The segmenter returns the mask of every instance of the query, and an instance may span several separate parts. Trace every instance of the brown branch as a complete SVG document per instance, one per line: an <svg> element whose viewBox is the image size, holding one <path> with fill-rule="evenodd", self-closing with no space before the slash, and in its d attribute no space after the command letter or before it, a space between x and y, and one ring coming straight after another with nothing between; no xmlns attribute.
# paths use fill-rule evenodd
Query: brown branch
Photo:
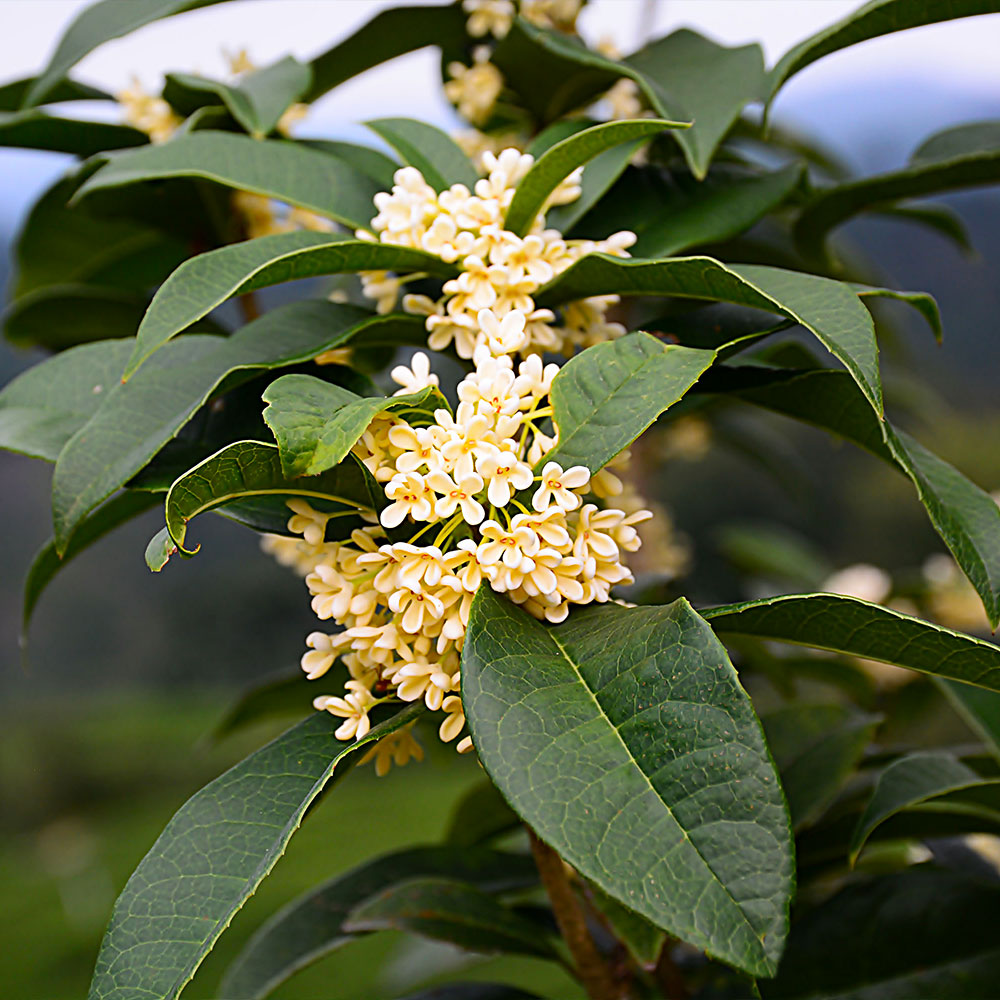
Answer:
<svg viewBox="0 0 1000 1000"><path fill-rule="evenodd" d="M239 297L239 303L243 316L244 322L248 323L256 319L261 315L254 292L251 291Z"/></svg>
<svg viewBox="0 0 1000 1000"><path fill-rule="evenodd" d="M618 1000L620 993L587 928L583 912L570 884L563 861L555 851L539 839L529 826L528 831L532 852L543 884L550 899L559 929L573 957L580 980L591 1000Z"/></svg>
<svg viewBox="0 0 1000 1000"><path fill-rule="evenodd" d="M668 1000L687 1000L689 994L683 976L671 957L674 940L668 937L661 949L653 974L656 981L663 991L663 996Z"/></svg>

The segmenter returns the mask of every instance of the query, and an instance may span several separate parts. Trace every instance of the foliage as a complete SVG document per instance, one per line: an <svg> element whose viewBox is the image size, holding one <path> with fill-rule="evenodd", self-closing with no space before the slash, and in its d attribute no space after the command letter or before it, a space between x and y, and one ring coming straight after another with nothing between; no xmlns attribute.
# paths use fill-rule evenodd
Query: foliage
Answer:
<svg viewBox="0 0 1000 1000"><path fill-rule="evenodd" d="M758 45L726 48L684 28L623 58L588 47L576 32L574 0L482 0L391 9L308 64L289 58L221 80L175 71L158 96L125 92L126 125L57 116L46 103L109 97L66 76L97 45L207 2L99 0L78 15L39 76L0 88L0 144L69 152L84 160L39 198L19 238L5 336L52 353L0 391L0 447L53 463L53 539L38 553L25 586L24 625L59 566L141 512L163 503L164 526L146 549L151 570L198 550L186 540L190 519L214 511L262 534L264 546L304 575L318 616L343 628L308 636L307 678L346 678L344 697L320 694L307 718L209 784L182 806L138 867L115 906L90 988L93 1000L178 996L318 800L358 758L382 773L424 753L415 736L433 716L441 739L476 754L489 779L459 803L445 845L421 845L370 860L314 887L259 927L223 978L224 996L264 997L309 962L376 932L395 930L481 954L526 955L567 969L590 997L963 995L996 977L997 951L982 929L997 912L996 891L974 863L941 865L921 845L999 831L1000 647L938 613L944 578L980 602L984 632L1000 623L1000 507L973 482L887 418L872 298L897 298L917 308L939 337L942 321L930 296L891 289L831 231L860 212L895 212L964 241L952 218L912 198L1000 180L1000 123L974 123L928 137L905 168L873 178L838 177L821 151L755 116L798 71L825 55L882 33L995 9L986 0L948 5L878 0L794 48L768 71ZM871 452L907 477L946 548L945 571L897 598L872 566L837 575L792 538L730 529L719 535L740 571L804 588L713 607L682 591L664 518L627 449L652 449L758 410L812 424ZM291 138L291 126L320 95L373 66L427 44L441 48L445 93L477 129L452 137L427 123L388 117L366 123L394 155L350 143ZM961 712L979 746L915 745L883 738L901 713L900 675ZM218 731L305 707L307 683L285 676L242 698ZM260 312L259 289L346 274L334 293L312 280L294 301ZM526 996L512 986L448 986L454 998ZM648 580L629 569L646 532ZM826 692L819 702L799 694L805 680Z"/></svg>

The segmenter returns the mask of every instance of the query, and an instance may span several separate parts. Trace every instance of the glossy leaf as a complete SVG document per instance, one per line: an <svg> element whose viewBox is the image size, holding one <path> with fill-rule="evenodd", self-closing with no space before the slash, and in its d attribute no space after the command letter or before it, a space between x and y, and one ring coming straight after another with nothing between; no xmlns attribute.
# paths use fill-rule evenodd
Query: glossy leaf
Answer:
<svg viewBox="0 0 1000 1000"><path fill-rule="evenodd" d="M569 863L608 894L673 935L750 973L772 973L785 935L792 866L787 810L760 726L723 648L684 599L666 607L623 608L612 604L574 609L565 623L552 628L542 624L487 587L481 588L473 604L462 659L462 696L474 744L489 775L525 821Z"/></svg>
<svg viewBox="0 0 1000 1000"><path fill-rule="evenodd" d="M379 317L358 307L308 299L272 310L228 338L187 336L167 345L125 383L120 383L120 370L104 385L110 390L101 406L60 457L53 483L53 504L57 537L61 544L71 536L81 516L137 474L172 440L224 381L229 389L259 371L307 361L324 351L354 340L360 344L420 325L395 316Z"/></svg>
<svg viewBox="0 0 1000 1000"><path fill-rule="evenodd" d="M345 745L332 734L337 725L326 713L311 716L216 779L191 798L172 819L130 879L117 902L97 960L88 1000L121 1000L142 995L171 1000L177 997L230 921L271 870L311 804L330 781L340 779L360 748L408 724L422 709L412 704L372 729L365 738Z"/></svg>
<svg viewBox="0 0 1000 1000"><path fill-rule="evenodd" d="M350 228L367 227L375 212L372 200L378 188L371 178L350 166L346 161L327 156L298 143L274 139L259 140L238 134L208 130L180 134L167 142L105 157L107 162L81 186L75 198L82 199L93 193L144 182L183 177L197 177L229 187L271 197L337 221Z"/></svg>
<svg viewBox="0 0 1000 1000"><path fill-rule="evenodd" d="M444 839L446 843L462 847L471 847L487 842L497 836L520 826L520 820L491 781L486 780L470 789L459 801L452 813Z"/></svg>
<svg viewBox="0 0 1000 1000"><path fill-rule="evenodd" d="M184 550L188 522L199 514L232 501L252 496L267 495L298 496L338 501L345 506L335 516L348 518L354 527L358 509L372 507L364 466L352 459L345 460L338 467L319 476L290 478L283 474L276 446L254 441L242 441L227 446L179 478L171 487L167 495L165 510L167 527L173 540L181 551L191 555L198 550Z"/></svg>
<svg viewBox="0 0 1000 1000"><path fill-rule="evenodd" d="M769 73L765 96L770 101L789 78L822 57L869 39L914 27L1000 10L1000 6L991 0L950 0L946 4L934 0L874 0L856 9L839 21L802 41L787 52Z"/></svg>
<svg viewBox="0 0 1000 1000"><path fill-rule="evenodd" d="M995 931L1000 915L1000 888L956 873L922 867L853 884L802 916L793 929L777 980L762 984L765 1000L885 1000L889 998L932 997L936 1000L960 1000L993 994L1000 971L1000 954Z"/></svg>
<svg viewBox="0 0 1000 1000"><path fill-rule="evenodd" d="M229 298L263 287L301 278L359 270L395 269L450 274L452 269L439 259L419 251L383 244L337 238L331 234L292 232L250 240L194 257L177 269L155 295L139 329L134 353L125 372L126 379L158 348Z"/></svg>
<svg viewBox="0 0 1000 1000"><path fill-rule="evenodd" d="M65 444L98 408L106 395L116 384L132 346L124 340L109 340L79 346L42 361L8 383L0 392L0 448L54 462Z"/></svg>
<svg viewBox="0 0 1000 1000"><path fill-rule="evenodd" d="M990 496L947 463L936 457L910 436L879 422L845 374L833 371L814 371L791 375L743 371L732 387L746 400L837 433L896 466L912 480L932 524L975 587L994 626L1000 621L1000 510ZM746 378L744 389L737 383Z"/></svg>
<svg viewBox="0 0 1000 1000"><path fill-rule="evenodd" d="M1000 758L1000 695L982 688L939 679L938 684L961 717L967 722L974 731L981 735L993 755Z"/></svg>
<svg viewBox="0 0 1000 1000"><path fill-rule="evenodd" d="M86 157L106 150L145 145L149 140L145 133L127 125L54 116L36 109L10 113L0 111L0 147L18 147L52 151Z"/></svg>
<svg viewBox="0 0 1000 1000"><path fill-rule="evenodd" d="M915 152L909 164L903 169L852 181L820 191L804 208L794 227L795 240L804 253L816 256L822 253L824 241L831 230L859 213L897 201L964 187L1000 182L1000 122L984 122L954 127L933 137Z"/></svg>
<svg viewBox="0 0 1000 1000"><path fill-rule="evenodd" d="M505 228L523 237L530 229L552 193L576 168L585 164L604 151L640 138L650 137L666 129L683 129L689 123L654 119L637 119L603 123L576 133L564 139L547 149L518 184L505 216Z"/></svg>
<svg viewBox="0 0 1000 1000"><path fill-rule="evenodd" d="M233 1000L255 1000L266 996L294 973L352 940L358 934L343 927L354 908L384 891L414 878L453 878L491 894L526 887L537 882L537 871L528 857L479 848L431 847L411 848L370 860L358 867L338 875L296 899L277 912L256 931L228 969L220 986L221 994Z"/></svg>
<svg viewBox="0 0 1000 1000"><path fill-rule="evenodd" d="M298 62L294 57L288 56L270 65L244 75L237 82L228 83L188 74L168 74L163 93L164 98L185 118L207 104L221 102L241 126L255 138L262 138L273 132L285 111L306 92L311 82L311 72L308 66Z"/></svg>
<svg viewBox="0 0 1000 1000"><path fill-rule="evenodd" d="M262 397L268 405L264 411L264 419L274 434L280 450L282 465L288 477L318 474L338 464L360 438L371 421L377 414L398 409L426 410L428 423L434 410L449 406L443 396L435 388L427 388L407 395L386 397L361 397L343 388L307 375L294 374L283 376L268 386Z"/></svg>
<svg viewBox="0 0 1000 1000"><path fill-rule="evenodd" d="M509 953L556 959L556 951L538 925L512 911L478 888L447 876L413 878L390 887L354 907L344 920L344 929L350 932L389 930L406 931L480 953Z"/></svg>
<svg viewBox="0 0 1000 1000"><path fill-rule="evenodd" d="M707 257L686 257L661 260L623 259L604 254L591 254L581 259L541 289L535 299L541 307L584 297L613 293L627 295L667 295L718 300L779 313L803 325L848 369L879 415L882 411L882 395L874 330L870 315L847 285L815 275L756 265L726 265Z"/></svg>
<svg viewBox="0 0 1000 1000"><path fill-rule="evenodd" d="M693 121L692 128L674 135L692 172L698 180L704 177L717 147L746 105L758 99L765 77L763 54L758 44L727 48L688 29L681 29L646 46L626 59L625 64L638 73L645 91L662 117Z"/></svg>
<svg viewBox="0 0 1000 1000"><path fill-rule="evenodd" d="M938 752L911 753L893 762L880 775L863 814L859 820L850 844L850 860L853 865L871 833L884 821L897 813L945 794L982 785L997 785L995 781L987 781L952 755Z"/></svg>
<svg viewBox="0 0 1000 1000"><path fill-rule="evenodd" d="M580 464L595 472L636 439L657 417L680 399L715 359L715 352L666 344L647 333L637 332L616 340L596 345L575 356L561 368L552 385L553 420L558 430L558 444L541 461L557 461L564 469Z"/></svg>
<svg viewBox="0 0 1000 1000"><path fill-rule="evenodd" d="M479 177L474 165L453 139L440 129L417 120L401 118L386 118L365 122L365 125L396 150L405 163L420 170L426 182L439 193L454 184L463 184L471 191Z"/></svg>
<svg viewBox="0 0 1000 1000"><path fill-rule="evenodd" d="M993 690L1000 690L1000 648L992 644L895 611L852 598L828 594L805 594L784 596L701 610L701 614L718 632L749 635L877 660L937 676L949 678Z"/></svg>
<svg viewBox="0 0 1000 1000"><path fill-rule="evenodd" d="M24 98L24 107L41 103L63 79L68 70L90 52L107 41L121 37L158 19L213 4L220 0L130 0L126 5L114 0L102 0L83 9L64 32L46 68L34 81Z"/></svg>
<svg viewBox="0 0 1000 1000"><path fill-rule="evenodd" d="M859 713L845 705L793 705L771 712L762 719L769 746L778 766L795 830L811 824L821 815L853 772L874 735L879 721L878 717Z"/></svg>

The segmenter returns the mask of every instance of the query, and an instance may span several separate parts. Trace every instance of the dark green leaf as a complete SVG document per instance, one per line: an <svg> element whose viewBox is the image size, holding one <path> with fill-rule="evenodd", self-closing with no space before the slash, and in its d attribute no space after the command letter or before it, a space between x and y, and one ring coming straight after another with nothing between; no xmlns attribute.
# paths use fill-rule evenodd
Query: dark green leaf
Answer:
<svg viewBox="0 0 1000 1000"><path fill-rule="evenodd" d="M261 721L286 716L304 717L313 711L312 701L317 689L308 680L302 670L298 669L293 673L283 672L272 679L257 684L242 693L212 730L210 739L218 741L238 730Z"/></svg>
<svg viewBox="0 0 1000 1000"><path fill-rule="evenodd" d="M65 78L50 91L46 103L57 103L81 100L91 100L110 101L114 99L111 95L99 89L75 80ZM25 97L35 78L29 77L9 82L0 86L0 111L16 111L21 108Z"/></svg>
<svg viewBox="0 0 1000 1000"><path fill-rule="evenodd" d="M446 876L414 878L398 883L355 906L344 919L344 929L353 933L382 930L400 930L456 945L461 948L482 953L513 953L554 959L557 953L538 925L506 908L491 896L472 885Z"/></svg>
<svg viewBox="0 0 1000 1000"><path fill-rule="evenodd" d="M53 116L36 109L10 113L0 111L0 146L28 148L66 153L86 157L107 150L144 145L149 142L146 134L128 125Z"/></svg>
<svg viewBox="0 0 1000 1000"><path fill-rule="evenodd" d="M224 381L228 389L259 371L308 361L322 352L355 339L361 344L420 323L401 316L377 316L358 307L306 299L270 311L226 339L206 336L186 336L165 346L125 383L120 383L121 368L103 384L110 392L101 406L71 442L57 465L53 485L53 502L57 538L61 544L71 536L80 517L139 473L183 427ZM121 351L114 351L113 358L120 361Z"/></svg>
<svg viewBox="0 0 1000 1000"><path fill-rule="evenodd" d="M815 256L822 254L824 242L829 232L860 212L881 207L901 199L919 197L938 192L1000 181L1000 122L984 122L950 129L931 138L913 156L908 166L900 170L860 179L822 190L805 206L794 228L795 240L803 252Z"/></svg>
<svg viewBox="0 0 1000 1000"><path fill-rule="evenodd" d="M21 635L22 648L26 647L28 630L33 611L42 593L52 579L70 560L120 525L153 507L159 502L159 498L151 494L126 491L112 498L81 523L71 542L61 557L57 554L54 539L47 542L38 552L33 560L24 583Z"/></svg>
<svg viewBox="0 0 1000 1000"><path fill-rule="evenodd" d="M665 932L602 891L598 886L592 884L589 888L592 903L607 922L615 936L624 943L630 954L646 968L652 969L655 965L666 939Z"/></svg>
<svg viewBox="0 0 1000 1000"><path fill-rule="evenodd" d="M125 341L111 340L78 346L42 361L8 383L0 392L0 447L32 457L55 461L65 444L98 408L106 393L117 384L132 345Z"/></svg>
<svg viewBox="0 0 1000 1000"><path fill-rule="evenodd" d="M300 143L312 149L338 157L375 181L380 191L389 191L393 184L394 173L399 168L399 164L381 151L364 146L337 140L309 139L301 139Z"/></svg>
<svg viewBox="0 0 1000 1000"><path fill-rule="evenodd" d="M644 89L656 109L663 117L694 121L690 130L674 133L692 173L699 179L704 177L718 145L748 103L758 100L765 78L763 54L758 44L729 48L720 45L688 29L681 29L665 37L653 42L627 58L624 63L638 74Z"/></svg>
<svg viewBox="0 0 1000 1000"><path fill-rule="evenodd" d="M789 78L820 58L869 39L910 28L969 16L997 11L1000 7L992 0L948 0L947 4L936 0L874 0L856 9L839 21L804 40L787 52L768 75L766 93L760 95L770 101Z"/></svg>
<svg viewBox="0 0 1000 1000"><path fill-rule="evenodd" d="M365 738L346 745L333 736L335 724L325 712L305 720L206 786L179 810L133 874L117 902L99 954L89 996L90 1000L121 1000L147 995L169 1000L177 997L230 921L276 863L309 806L330 781L339 779L357 750L408 724L422 709L412 704L372 729Z"/></svg>
<svg viewBox="0 0 1000 1000"><path fill-rule="evenodd" d="M375 213L372 199L379 189L371 178L356 170L343 160L324 155L299 143L275 139L258 140L244 135L208 130L180 134L171 141L105 157L107 162L82 185L75 198L82 199L94 192L150 181L182 177L198 177L229 187L275 198L283 202L312 211L341 223L350 228L366 227Z"/></svg>
<svg viewBox="0 0 1000 1000"><path fill-rule="evenodd" d="M764 522L737 522L720 526L712 533L718 548L727 560L743 573L770 581L786 583L796 587L815 588L832 573L832 567L824 555L805 538L782 527Z"/></svg>
<svg viewBox="0 0 1000 1000"><path fill-rule="evenodd" d="M1000 757L1000 695L982 688L940 679L937 682L957 711L976 733L982 736L990 750L995 756Z"/></svg>
<svg viewBox="0 0 1000 1000"><path fill-rule="evenodd" d="M445 842L461 847L470 847L484 843L503 833L520 826L520 821L492 782L487 780L475 786L460 799L451 816L445 838Z"/></svg>
<svg viewBox="0 0 1000 1000"><path fill-rule="evenodd" d="M553 420L558 430L558 444L541 461L557 461L564 469L580 463L595 472L636 439L658 416L681 398L715 359L715 352L666 344L647 333L637 332L620 339L593 346L572 358L558 373L552 387Z"/></svg>
<svg viewBox="0 0 1000 1000"><path fill-rule="evenodd" d="M312 60L313 83L305 98L309 103L349 79L375 66L409 52L431 45L439 46L446 52L462 52L467 40L465 29L467 16L457 3L441 5L402 7L381 11L354 34Z"/></svg>
<svg viewBox="0 0 1000 1000"><path fill-rule="evenodd" d="M999 784L994 781L987 781L952 755L938 752L912 753L895 761L880 774L864 812L859 820L850 844L850 860L853 865L873 830L888 818L906 809L948 793L977 786Z"/></svg>
<svg viewBox="0 0 1000 1000"><path fill-rule="evenodd" d="M6 339L21 346L41 346L56 351L96 341L134 337L145 312L148 301L146 295L117 288L75 283L71 284L53 284L40 287L18 298L5 310L0 318Z"/></svg>
<svg viewBox="0 0 1000 1000"><path fill-rule="evenodd" d="M475 981L477 982L452 982L426 988L397 999L399 1000L541 1000L537 994L529 993L519 988L506 984Z"/></svg>
<svg viewBox="0 0 1000 1000"><path fill-rule="evenodd" d="M413 119L397 118L387 118L364 122L364 124L397 151L405 163L420 170L426 182L437 191L442 191L454 184L463 184L471 191L479 177L475 167L463 151L446 133L435 127Z"/></svg>
<svg viewBox="0 0 1000 1000"><path fill-rule="evenodd" d="M1000 888L951 872L919 868L851 885L795 923L777 980L762 984L766 1000L894 1000L919 997L937 1000L966 1000L993 995L1000 973L1000 951L995 932L1000 915Z"/></svg>
<svg viewBox="0 0 1000 1000"><path fill-rule="evenodd" d="M644 137L650 137L666 129L684 129L687 123L654 119L640 119L632 121L619 121L600 124L571 135L547 149L518 184L505 217L505 229L522 236L528 232L551 194L574 169L587 163L599 154L617 146Z"/></svg>
<svg viewBox="0 0 1000 1000"><path fill-rule="evenodd" d="M960 249L969 254L975 253L965 222L961 215L947 205L930 202L916 203L889 206L880 210L880 215L915 223L936 231L956 244Z"/></svg>
<svg viewBox="0 0 1000 1000"><path fill-rule="evenodd" d="M328 881L288 904L258 929L228 969L220 988L223 995L234 1000L256 1000L265 996L295 972L351 940L356 935L344 929L344 922L355 906L400 883L418 877L453 877L487 892L500 892L532 885L537 881L537 872L529 858L485 849L486 848L418 847L379 857Z"/></svg>
<svg viewBox="0 0 1000 1000"><path fill-rule="evenodd" d="M254 441L243 441L229 445L176 480L168 492L165 507L166 524L172 539L183 553L192 554L198 550L184 550L187 525L198 514L241 498L262 495L299 496L337 501L344 506L335 516L348 519L351 526L356 527L357 510L372 507L364 466L351 457L323 475L290 479L283 474L276 446Z"/></svg>
<svg viewBox="0 0 1000 1000"><path fill-rule="evenodd" d="M878 660L917 671L961 681L992 690L1000 690L1000 648L990 643L884 608L852 598L828 594L807 594L782 596L703 610L701 614L716 630L724 633L745 634Z"/></svg>
<svg viewBox="0 0 1000 1000"><path fill-rule="evenodd" d="M769 975L775 969L786 931L792 872L790 833L785 802L756 717L722 646L684 599L665 607L623 608L612 604L575 609L563 625L546 627L486 587L480 589L473 605L462 658L462 693L472 737L484 767L516 811L566 860L608 894L666 931L741 969Z"/></svg>
<svg viewBox="0 0 1000 1000"><path fill-rule="evenodd" d="M416 393L389 397L361 397L350 391L308 375L292 374L283 376L268 386L262 397L268 405L264 411L264 419L274 434L280 450L282 467L288 477L315 475L335 466L346 456L376 415L399 408L426 411L429 420L434 410L449 405L435 388L426 388Z"/></svg>
<svg viewBox="0 0 1000 1000"><path fill-rule="evenodd" d="M396 269L406 271L428 271L435 274L452 274L452 269L437 258L419 251L372 242L340 239L331 234L294 232L263 237L229 246L192 258L175 271L154 297L139 329L134 353L124 375L129 378L150 354L230 297L270 285L313 276L359 270Z"/></svg>
<svg viewBox="0 0 1000 1000"><path fill-rule="evenodd" d="M853 772L873 737L879 721L878 717L862 714L842 705L796 705L783 708L764 716L762 720L768 744L778 766L795 830L812 824L824 811Z"/></svg>
<svg viewBox="0 0 1000 1000"><path fill-rule="evenodd" d="M535 298L541 307L584 297L613 293L628 295L667 295L718 300L779 313L805 326L850 371L878 414L882 414L882 398L878 364L878 351L871 317L848 285L815 275L756 265L726 265L707 257L688 257L663 260L623 259L604 254L590 254L574 264L541 290Z"/></svg>
<svg viewBox="0 0 1000 1000"><path fill-rule="evenodd" d="M929 293L904 291L854 284L852 286L862 300L882 298L892 299L906 303L916 310L927 322L937 342L941 343L943 339L943 328L939 309L936 301Z"/></svg>

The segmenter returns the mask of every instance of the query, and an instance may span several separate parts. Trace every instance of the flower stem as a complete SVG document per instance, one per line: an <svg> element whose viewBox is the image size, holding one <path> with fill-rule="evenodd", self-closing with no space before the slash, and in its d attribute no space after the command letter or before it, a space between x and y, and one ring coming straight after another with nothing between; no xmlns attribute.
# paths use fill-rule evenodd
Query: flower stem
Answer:
<svg viewBox="0 0 1000 1000"><path fill-rule="evenodd" d="M618 1000L620 993L587 928L583 912L570 884L563 861L557 852L540 840L532 829L527 827L532 853L542 881L551 902L557 924L573 958L578 976L590 1000Z"/></svg>

